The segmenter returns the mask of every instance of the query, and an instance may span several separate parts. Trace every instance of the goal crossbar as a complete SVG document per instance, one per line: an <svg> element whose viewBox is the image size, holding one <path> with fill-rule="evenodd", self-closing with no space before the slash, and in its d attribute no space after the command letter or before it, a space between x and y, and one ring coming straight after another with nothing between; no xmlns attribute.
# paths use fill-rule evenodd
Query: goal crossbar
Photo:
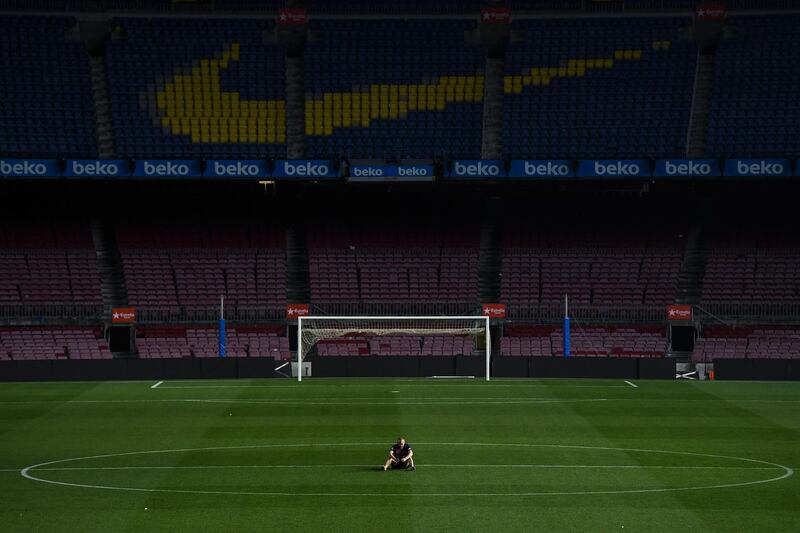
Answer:
<svg viewBox="0 0 800 533"><path fill-rule="evenodd" d="M313 321L324 322L333 322L327 327L314 327L313 331L317 333L320 340L326 338L340 338L351 334L400 335L450 335L482 333L485 337L485 377L488 382L490 378L491 338L490 333L490 318L486 316L299 316L298 320L297 343L297 380L302 382L302 363L306 354L304 350L304 329L311 329L306 325ZM449 321L473 321L474 327L456 327L449 328L441 324ZM376 322L395 322L382 328L369 325ZM416 327L402 327L401 322L416 322ZM337 327L332 324L350 322L357 323L342 327ZM429 328L422 325L426 321L438 323Z"/></svg>

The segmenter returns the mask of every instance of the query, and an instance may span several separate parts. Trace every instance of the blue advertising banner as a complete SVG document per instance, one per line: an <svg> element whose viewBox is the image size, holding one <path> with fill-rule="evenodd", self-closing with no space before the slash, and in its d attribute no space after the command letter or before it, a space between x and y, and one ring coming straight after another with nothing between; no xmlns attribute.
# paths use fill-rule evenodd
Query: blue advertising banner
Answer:
<svg viewBox="0 0 800 533"><path fill-rule="evenodd" d="M583 177L624 178L650 178L651 174L648 161L643 159L636 160L580 160L578 165L577 176Z"/></svg>
<svg viewBox="0 0 800 533"><path fill-rule="evenodd" d="M567 160L512 160L510 166L509 177L516 178L561 178L574 177L575 173L571 162Z"/></svg>
<svg viewBox="0 0 800 533"><path fill-rule="evenodd" d="M726 162L724 175L727 177L767 177L792 176L791 162L787 159L728 159Z"/></svg>
<svg viewBox="0 0 800 533"><path fill-rule="evenodd" d="M68 177L96 177L100 178L119 177L129 177L131 173L128 160L67 160L64 175Z"/></svg>
<svg viewBox="0 0 800 533"><path fill-rule="evenodd" d="M507 176L502 160L452 160L450 169L447 174L448 177L467 178L503 178Z"/></svg>
<svg viewBox="0 0 800 533"><path fill-rule="evenodd" d="M719 177L721 173L718 161L714 159L670 159L666 160L657 160L655 166L653 177Z"/></svg>
<svg viewBox="0 0 800 533"><path fill-rule="evenodd" d="M349 168L349 174L348 181L353 182L383 182L387 181L406 182L430 182L434 180L434 166L430 164L370 164L352 163Z"/></svg>
<svg viewBox="0 0 800 533"><path fill-rule="evenodd" d="M0 159L0 177L57 177L61 176L61 172L59 168L58 160L52 159Z"/></svg>
<svg viewBox="0 0 800 533"><path fill-rule="evenodd" d="M138 160L135 165L134 176L141 177L172 178L201 177L200 161L194 160Z"/></svg>
<svg viewBox="0 0 800 533"><path fill-rule="evenodd" d="M336 169L334 162L329 160L276 160L272 176L273 178L298 179L308 179L312 180L325 179L335 179L341 177L340 171Z"/></svg>
<svg viewBox="0 0 800 533"><path fill-rule="evenodd" d="M222 160L214 159L206 161L206 168L204 174L207 177L230 178L269 178L270 174L266 160L234 160L228 159Z"/></svg>

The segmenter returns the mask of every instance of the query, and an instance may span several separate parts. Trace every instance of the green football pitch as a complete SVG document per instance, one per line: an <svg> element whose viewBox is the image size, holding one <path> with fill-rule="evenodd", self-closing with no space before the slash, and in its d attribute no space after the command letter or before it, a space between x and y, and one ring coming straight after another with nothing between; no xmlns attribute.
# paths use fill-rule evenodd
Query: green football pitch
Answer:
<svg viewBox="0 0 800 533"><path fill-rule="evenodd" d="M584 380L440 380L309 379L300 384L289 380L65 383L0 383L0 531L585 531L800 531L800 424L800 383ZM416 471L383 471L380 466L398 435L405 435L415 452Z"/></svg>

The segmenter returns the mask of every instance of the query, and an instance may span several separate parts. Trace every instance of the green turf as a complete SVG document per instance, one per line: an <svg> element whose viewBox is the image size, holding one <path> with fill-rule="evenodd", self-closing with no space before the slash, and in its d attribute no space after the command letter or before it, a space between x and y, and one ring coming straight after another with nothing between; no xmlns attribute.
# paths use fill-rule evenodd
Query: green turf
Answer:
<svg viewBox="0 0 800 533"><path fill-rule="evenodd" d="M637 389L620 380L517 380L475 381L310 379L300 384L290 381L168 381L152 390L154 382L0 384L0 531L556 531L800 531L800 474L787 475L800 466L800 383L676 382L637 381ZM379 470L396 435L404 434L415 449L416 472ZM59 461L27 470L27 475L56 484L24 478L19 471L27 466Z"/></svg>

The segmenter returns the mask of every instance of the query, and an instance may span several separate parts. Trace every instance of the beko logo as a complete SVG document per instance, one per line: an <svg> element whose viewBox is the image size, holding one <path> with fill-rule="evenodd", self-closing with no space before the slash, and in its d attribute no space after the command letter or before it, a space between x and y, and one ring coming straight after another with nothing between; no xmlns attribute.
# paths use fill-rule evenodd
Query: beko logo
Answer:
<svg viewBox="0 0 800 533"><path fill-rule="evenodd" d="M709 163L689 161L673 162L668 160L665 163L665 173L669 176L704 176L711 175L713 170L711 165Z"/></svg>
<svg viewBox="0 0 800 533"><path fill-rule="evenodd" d="M161 163L152 163L148 161L143 161L142 166L144 174L150 176L188 176L190 173L190 166L184 163L176 163L169 161Z"/></svg>
<svg viewBox="0 0 800 533"><path fill-rule="evenodd" d="M120 173L120 168L118 164L99 161L79 162L81 161L70 161L70 169L73 174L89 176L116 176Z"/></svg>
<svg viewBox="0 0 800 533"><path fill-rule="evenodd" d="M785 170L785 167L783 163L772 163L765 161L750 163L742 161L737 161L737 173L741 175L767 176L780 175L784 174Z"/></svg>
<svg viewBox="0 0 800 533"><path fill-rule="evenodd" d="M353 176L362 177L382 177L384 174L383 169L376 167L353 167Z"/></svg>
<svg viewBox="0 0 800 533"><path fill-rule="evenodd" d="M14 162L9 162L4 160L0 160L0 174L17 175L44 176L47 174L48 168L47 164L28 161Z"/></svg>
<svg viewBox="0 0 800 533"><path fill-rule="evenodd" d="M454 162L454 174L461 176L498 176L502 173L499 165L494 163L488 163L481 161L470 163Z"/></svg>
<svg viewBox="0 0 800 533"><path fill-rule="evenodd" d="M255 177L259 175L260 169L258 165L254 164L248 164L240 161L227 163L216 161L213 164L213 174L220 176L232 176Z"/></svg>
<svg viewBox="0 0 800 533"><path fill-rule="evenodd" d="M319 176L321 177L329 175L330 171L330 167L325 164L313 163L309 161L301 163L293 163L289 161L284 161L283 165L283 169L286 176L291 176L312 177Z"/></svg>
<svg viewBox="0 0 800 533"><path fill-rule="evenodd" d="M641 172L641 167L637 164L620 161L606 163L599 161L594 161L594 170L596 175L601 176L638 176Z"/></svg>
<svg viewBox="0 0 800 533"><path fill-rule="evenodd" d="M563 164L551 162L541 163L537 163L529 161L524 161L524 174L527 176L570 176L570 168L568 164Z"/></svg>

